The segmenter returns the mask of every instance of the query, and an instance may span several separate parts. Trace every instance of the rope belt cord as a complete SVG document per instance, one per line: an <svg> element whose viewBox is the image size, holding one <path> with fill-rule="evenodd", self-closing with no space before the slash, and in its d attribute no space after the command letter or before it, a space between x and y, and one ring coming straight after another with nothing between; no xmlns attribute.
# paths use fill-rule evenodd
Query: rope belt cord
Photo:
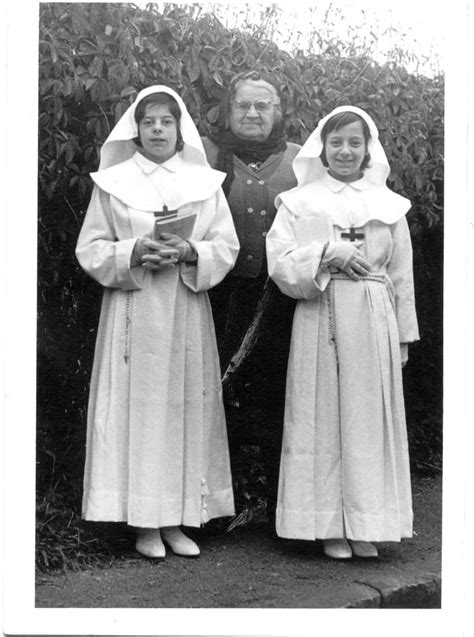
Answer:
<svg viewBox="0 0 474 637"><path fill-rule="evenodd" d="M131 313L132 295L132 291L128 290L126 293L125 312L125 328L124 351L124 358L125 364L127 364L130 356L130 327L131 319L130 315Z"/></svg>
<svg viewBox="0 0 474 637"><path fill-rule="evenodd" d="M330 282L327 288L327 292L326 297L327 301L328 321L328 337L329 345L334 346L334 352L336 360L336 364L337 370L339 367L338 352L337 348L337 344L335 336L335 323L334 304L333 291L332 286Z"/></svg>
<svg viewBox="0 0 474 637"><path fill-rule="evenodd" d="M359 280L357 281L351 278L350 276L343 272L330 272L331 279L346 280L352 281L355 283L362 281L374 281L382 283L387 283L388 280L386 274L377 274L359 275Z"/></svg>

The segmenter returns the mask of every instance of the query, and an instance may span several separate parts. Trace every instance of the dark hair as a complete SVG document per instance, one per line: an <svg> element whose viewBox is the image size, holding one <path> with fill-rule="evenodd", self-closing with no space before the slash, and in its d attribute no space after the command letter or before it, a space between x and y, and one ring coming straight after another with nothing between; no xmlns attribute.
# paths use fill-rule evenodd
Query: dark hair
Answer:
<svg viewBox="0 0 474 637"><path fill-rule="evenodd" d="M177 123L177 136L176 151L181 151L184 146L184 141L180 130L181 112L179 105L171 95L161 92L156 92L144 97L137 105L134 114L134 119L138 126L140 122L145 116L147 107L151 105L161 105L168 106L170 111ZM142 146L142 145L139 135L133 140L138 146Z"/></svg>
<svg viewBox="0 0 474 637"><path fill-rule="evenodd" d="M322 163L326 168L328 165L325 149L326 139L331 132L336 131L347 125L358 121L361 122L365 142L367 147L371 137L370 131L366 121L357 114L352 111L346 111L337 114L328 119L321 131L321 137L323 144L323 149L320 156ZM360 168L363 170L369 165L370 159L370 155L367 150L365 156Z"/></svg>
<svg viewBox="0 0 474 637"><path fill-rule="evenodd" d="M254 70L240 73L233 77L228 86L226 94L220 105L218 121L219 128L224 129L228 128L228 119L236 93L240 84L249 81L264 81L273 87L278 98L280 101L280 93L277 80L267 72ZM280 102L275 107L275 115L272 133L275 131L282 132L283 128L283 116Z"/></svg>

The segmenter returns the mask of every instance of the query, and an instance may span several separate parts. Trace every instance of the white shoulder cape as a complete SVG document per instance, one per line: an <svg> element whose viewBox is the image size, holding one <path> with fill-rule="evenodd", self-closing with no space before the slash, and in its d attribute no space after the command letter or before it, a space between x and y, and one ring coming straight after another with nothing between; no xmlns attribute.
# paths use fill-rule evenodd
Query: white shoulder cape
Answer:
<svg viewBox="0 0 474 637"><path fill-rule="evenodd" d="M395 223L407 213L411 206L411 202L406 198L391 191L388 187L375 185L364 180L348 184L327 178L323 178L282 193L276 198L276 205L284 204L295 217L328 215L333 223L343 228L353 225L359 227L372 220L377 220L390 225Z"/></svg>
<svg viewBox="0 0 474 637"><path fill-rule="evenodd" d="M157 207L157 190L151 178L142 169L132 157L125 161L90 174L92 179L101 189L117 198L131 208L147 211L155 211ZM207 166L182 162L176 174L181 187L173 193L173 201L164 202L171 207L176 208L190 203L208 200L219 189L225 177L225 173L213 169ZM159 206L163 202L159 201Z"/></svg>

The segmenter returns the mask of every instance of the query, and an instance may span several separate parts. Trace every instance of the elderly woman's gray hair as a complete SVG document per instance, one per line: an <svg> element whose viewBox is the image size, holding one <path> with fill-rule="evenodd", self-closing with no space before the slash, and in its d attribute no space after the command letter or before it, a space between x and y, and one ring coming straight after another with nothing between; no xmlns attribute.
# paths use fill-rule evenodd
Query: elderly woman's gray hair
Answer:
<svg viewBox="0 0 474 637"><path fill-rule="evenodd" d="M240 73L233 77L228 86L227 92L220 105L219 114L217 123L219 128L224 129L229 129L229 115L239 87L246 82L264 82L273 94L273 98L272 102L275 108L274 128L280 129L283 119L280 94L278 86L279 82L274 76L264 71L256 71L255 70Z"/></svg>

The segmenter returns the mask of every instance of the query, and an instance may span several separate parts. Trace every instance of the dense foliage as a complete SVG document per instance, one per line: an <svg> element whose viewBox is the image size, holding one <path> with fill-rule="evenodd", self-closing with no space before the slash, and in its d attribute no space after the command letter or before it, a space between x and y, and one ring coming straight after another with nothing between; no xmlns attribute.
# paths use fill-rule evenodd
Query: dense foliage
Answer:
<svg viewBox="0 0 474 637"><path fill-rule="evenodd" d="M272 41L264 24L241 30L226 29L213 14L203 12L201 5L165 5L161 11L153 4L143 9L131 4L97 3L45 3L40 5L39 69L39 251L38 274L38 565L42 568L61 567L77 554L87 554L88 540L78 518L84 449L86 401L102 290L81 272L74 258L74 247L92 187L89 172L97 169L100 146L116 121L143 87L163 82L179 91L203 135L216 123L217 108L229 79L237 72L255 68L271 70L279 80L289 140L302 143L322 116L339 104L354 104L367 110L379 126L382 141L392 167L391 188L411 199L413 206L409 219L414 245L417 303L422 341L411 349L411 361L405 372L408 422L413 468L439 467L441 450L442 340L443 77L430 78L408 72L401 62L377 64L369 52L353 43L324 38L324 24L318 34L319 53L283 52ZM251 517L251 511L265 512L275 494L269 492L257 445L245 447L234 471L239 507Z"/></svg>

